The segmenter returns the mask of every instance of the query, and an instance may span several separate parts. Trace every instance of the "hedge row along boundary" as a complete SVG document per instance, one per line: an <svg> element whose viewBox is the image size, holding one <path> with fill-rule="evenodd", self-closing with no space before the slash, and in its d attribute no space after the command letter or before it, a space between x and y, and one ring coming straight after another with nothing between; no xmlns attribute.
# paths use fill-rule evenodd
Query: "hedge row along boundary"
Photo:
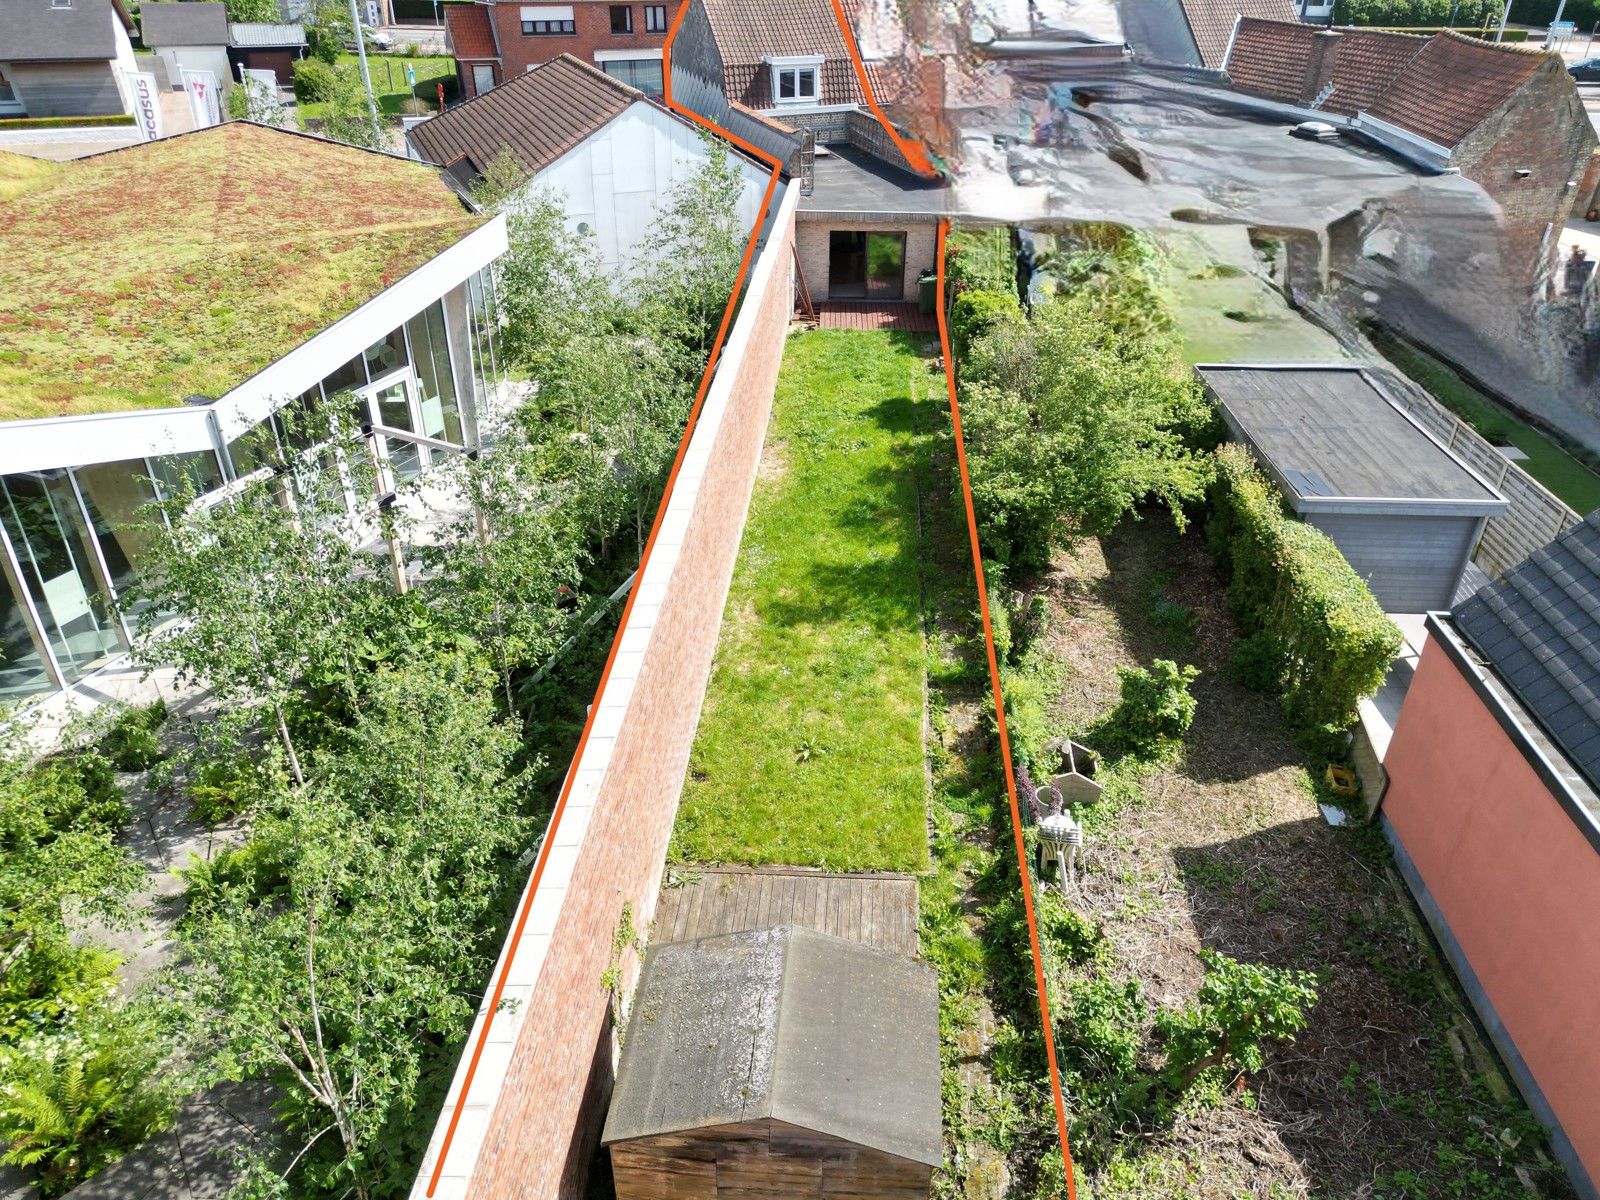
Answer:
<svg viewBox="0 0 1600 1200"><path fill-rule="evenodd" d="M1401 644L1400 633L1331 540L1319 530L1286 514L1278 493L1243 447L1227 444L1217 450L1217 475L1211 491L1211 514L1207 530L1212 549L1230 576L1228 597L1246 631L1254 668L1282 688L1285 707L1291 721L1306 728L1345 727L1353 721L1359 701L1377 690Z"/></svg>

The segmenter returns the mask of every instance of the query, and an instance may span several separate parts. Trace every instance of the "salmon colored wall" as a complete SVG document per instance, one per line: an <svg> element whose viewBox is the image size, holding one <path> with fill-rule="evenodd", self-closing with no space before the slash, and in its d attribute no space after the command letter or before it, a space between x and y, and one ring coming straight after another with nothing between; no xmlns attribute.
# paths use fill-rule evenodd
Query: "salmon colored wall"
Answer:
<svg viewBox="0 0 1600 1200"><path fill-rule="evenodd" d="M1600 981L1600 851L1590 844L1434 636L1428 642L1406 698L1384 764L1392 780L1381 806L1592 1180L1600 1182Z"/></svg>

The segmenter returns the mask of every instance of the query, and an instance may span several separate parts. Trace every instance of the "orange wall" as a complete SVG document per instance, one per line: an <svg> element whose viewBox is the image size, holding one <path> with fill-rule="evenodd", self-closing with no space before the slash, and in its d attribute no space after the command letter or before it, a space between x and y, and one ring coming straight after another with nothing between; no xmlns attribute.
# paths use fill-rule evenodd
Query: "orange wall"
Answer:
<svg viewBox="0 0 1600 1200"><path fill-rule="evenodd" d="M1430 637L1406 698L1384 765L1392 779L1381 807L1593 1182L1600 1183L1600 854L1548 789L1434 635Z"/></svg>

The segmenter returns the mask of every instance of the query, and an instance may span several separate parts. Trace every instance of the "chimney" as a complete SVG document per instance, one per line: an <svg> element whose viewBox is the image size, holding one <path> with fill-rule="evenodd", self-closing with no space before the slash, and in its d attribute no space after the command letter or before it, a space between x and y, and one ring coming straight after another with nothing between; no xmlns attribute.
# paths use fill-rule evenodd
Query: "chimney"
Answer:
<svg viewBox="0 0 1600 1200"><path fill-rule="evenodd" d="M1323 29L1314 34L1301 99L1305 103L1320 107L1318 100L1331 83L1342 33L1332 29Z"/></svg>

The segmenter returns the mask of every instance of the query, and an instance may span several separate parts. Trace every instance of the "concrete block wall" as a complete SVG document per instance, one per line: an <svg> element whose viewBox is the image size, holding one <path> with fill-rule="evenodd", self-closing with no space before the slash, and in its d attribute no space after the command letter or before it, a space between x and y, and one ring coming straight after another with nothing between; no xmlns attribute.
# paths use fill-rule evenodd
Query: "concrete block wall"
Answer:
<svg viewBox="0 0 1600 1200"><path fill-rule="evenodd" d="M906 234L906 247L903 301L916 302L918 277L925 270L934 268L937 248L937 218L921 216L914 220L861 221L841 218L836 220L826 214L803 214L796 231L796 245L803 275L812 303L820 303L829 299L829 234L834 231L902 232Z"/></svg>
<svg viewBox="0 0 1600 1200"><path fill-rule="evenodd" d="M464 1058L412 1195L443 1200L579 1197L603 1119L615 1058L609 994L602 983L625 904L641 932L648 930L754 481L791 314L793 218L799 190L790 188L779 207L665 511L585 746L571 769L575 777L565 811L550 836L549 858L537 887L524 899L529 917L519 939L515 928L502 957L514 1009L481 1010L466 1055L488 1021L487 1047L472 1087L463 1098ZM458 1106L462 1114L436 1189L429 1190L444 1131ZM623 963L626 995L639 965L631 951Z"/></svg>

